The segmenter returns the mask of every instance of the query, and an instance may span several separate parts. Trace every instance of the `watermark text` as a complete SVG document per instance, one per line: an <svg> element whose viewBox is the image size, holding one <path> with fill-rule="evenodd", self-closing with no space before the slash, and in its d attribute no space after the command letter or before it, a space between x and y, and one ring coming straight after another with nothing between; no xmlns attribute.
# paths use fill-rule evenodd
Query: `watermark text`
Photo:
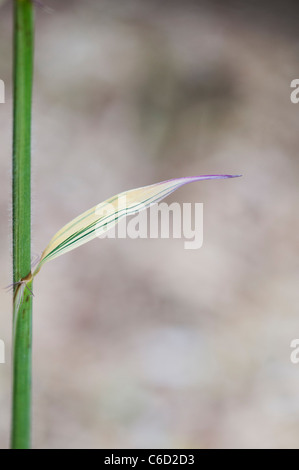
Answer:
<svg viewBox="0 0 299 470"><path fill-rule="evenodd" d="M4 364L5 362L5 345L4 341L0 339L0 364Z"/></svg>
<svg viewBox="0 0 299 470"><path fill-rule="evenodd" d="M152 204L148 206L141 202L130 204L125 195L123 195L108 203L99 204L96 209L96 213L99 219L96 229L98 238L129 238L133 239L142 238L180 238L184 239L184 249L200 249L203 243L203 203L184 203L181 205L175 202L168 204L166 202ZM132 216L125 224L120 220L129 215Z"/></svg>
<svg viewBox="0 0 299 470"><path fill-rule="evenodd" d="M290 359L293 364L298 364L299 362L299 339L293 339L290 344L290 346L293 350L290 356Z"/></svg>
<svg viewBox="0 0 299 470"><path fill-rule="evenodd" d="M291 93L290 98L292 103L297 104L299 101L299 79L293 79L291 82L290 86L291 88L295 88Z"/></svg>
<svg viewBox="0 0 299 470"><path fill-rule="evenodd" d="M5 102L5 86L4 81L0 79L0 104L4 104Z"/></svg>

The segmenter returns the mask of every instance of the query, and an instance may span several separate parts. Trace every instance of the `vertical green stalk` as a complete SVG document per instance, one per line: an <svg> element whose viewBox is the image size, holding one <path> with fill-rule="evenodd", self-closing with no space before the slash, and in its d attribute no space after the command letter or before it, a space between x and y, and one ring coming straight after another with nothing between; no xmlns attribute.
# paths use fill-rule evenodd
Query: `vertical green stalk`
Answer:
<svg viewBox="0 0 299 470"><path fill-rule="evenodd" d="M14 51L13 70L14 90L13 113L13 206L13 280L15 284L27 276L31 269L31 110L33 67L33 6L31 0L14 0ZM12 415L11 447L15 449L25 449L30 447L31 431L31 358L32 336L32 296L26 287L20 303L16 302L16 295L14 296L13 339L13 382ZM27 287L32 288L30 282Z"/></svg>

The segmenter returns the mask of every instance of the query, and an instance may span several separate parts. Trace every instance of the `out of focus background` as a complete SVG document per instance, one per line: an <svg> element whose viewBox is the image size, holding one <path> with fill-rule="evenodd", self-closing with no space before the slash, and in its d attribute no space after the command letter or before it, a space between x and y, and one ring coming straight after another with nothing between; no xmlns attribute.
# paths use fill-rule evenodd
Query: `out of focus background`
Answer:
<svg viewBox="0 0 299 470"><path fill-rule="evenodd" d="M82 212L117 192L175 177L214 173L243 174L239 179L196 183L178 190L167 201L204 202L204 243L200 250L185 250L181 239L96 240L46 265L35 280L34 314L33 447L38 448L287 448L299 446L299 366L290 362L290 342L299 336L299 252L298 186L299 106L290 101L290 82L299 76L298 3L265 1L210 1L105 0L71 1L45 0L36 6L36 39L33 119L33 256L37 257L60 227ZM6 103L0 105L0 257L1 261L0 286L11 283L10 193L12 105L11 75L12 49L11 5L8 1L0 9L0 77L6 83ZM0 290L0 337L6 344L6 363L0 365L0 448L9 446L11 371L11 295Z"/></svg>

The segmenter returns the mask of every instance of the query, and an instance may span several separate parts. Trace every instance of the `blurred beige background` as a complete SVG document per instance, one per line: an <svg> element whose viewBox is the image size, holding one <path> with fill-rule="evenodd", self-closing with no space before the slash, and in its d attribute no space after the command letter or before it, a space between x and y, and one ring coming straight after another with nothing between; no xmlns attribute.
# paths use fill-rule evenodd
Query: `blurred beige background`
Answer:
<svg viewBox="0 0 299 470"><path fill-rule="evenodd" d="M167 201L204 202L204 246L199 250L184 250L182 240L96 240L46 265L35 281L34 316L33 444L35 448L198 448L299 447L299 366L290 362L290 340L299 337L298 253L299 249L298 138L299 106L290 102L290 81L299 76L298 8L291 3L255 2L168 2L127 0L43 1L50 10L37 7L34 98L33 109L33 256L39 255L54 233L72 218L106 198L121 191L174 177L213 173L242 173L241 179L198 183L178 190ZM6 3L0 10L0 78L6 82L6 104L0 105L1 144L0 173L1 287L11 283L10 217L11 103L11 5ZM0 364L0 448L8 447L10 410L11 296L0 290L0 338L6 342L6 364Z"/></svg>

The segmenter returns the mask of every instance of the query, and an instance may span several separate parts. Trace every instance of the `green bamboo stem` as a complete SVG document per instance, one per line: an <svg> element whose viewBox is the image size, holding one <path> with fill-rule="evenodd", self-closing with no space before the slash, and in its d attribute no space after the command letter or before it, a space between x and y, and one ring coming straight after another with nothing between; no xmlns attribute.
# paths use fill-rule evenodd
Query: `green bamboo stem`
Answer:
<svg viewBox="0 0 299 470"><path fill-rule="evenodd" d="M31 113L33 62L33 6L31 0L14 0L14 52L13 69L14 91L13 118L13 245L13 282L16 283L28 275L31 269ZM31 433L31 358L32 336L32 296L26 287L19 306L14 299L13 338L13 381L12 414L11 445L12 449L26 449L30 447ZM27 286L32 289L31 282Z"/></svg>

